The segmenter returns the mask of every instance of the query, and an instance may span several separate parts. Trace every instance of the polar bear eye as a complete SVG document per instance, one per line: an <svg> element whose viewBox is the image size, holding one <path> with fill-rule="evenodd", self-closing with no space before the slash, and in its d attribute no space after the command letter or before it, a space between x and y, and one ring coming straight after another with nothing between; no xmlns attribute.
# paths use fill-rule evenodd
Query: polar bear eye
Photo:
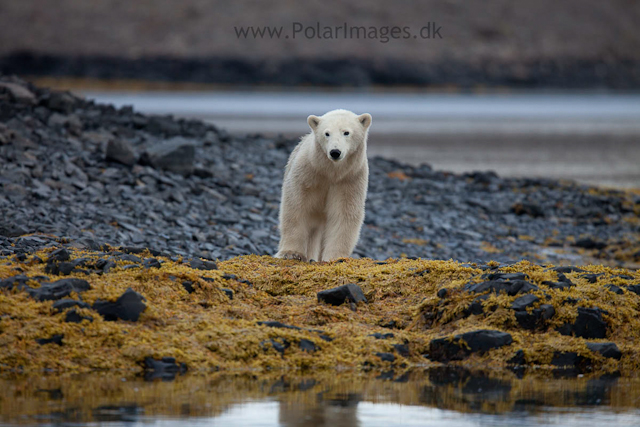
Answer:
<svg viewBox="0 0 640 427"><path fill-rule="evenodd" d="M327 133L326 131L325 136L329 137L330 135L328 131Z"/></svg>
<svg viewBox="0 0 640 427"><path fill-rule="evenodd" d="M347 132L346 130L344 133L345 136L348 136L349 134L348 130Z"/></svg>

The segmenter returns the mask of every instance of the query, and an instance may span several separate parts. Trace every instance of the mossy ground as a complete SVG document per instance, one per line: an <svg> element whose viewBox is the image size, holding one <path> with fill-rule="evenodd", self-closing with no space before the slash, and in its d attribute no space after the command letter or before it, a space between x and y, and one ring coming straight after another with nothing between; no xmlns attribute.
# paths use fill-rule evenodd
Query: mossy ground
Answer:
<svg viewBox="0 0 640 427"><path fill-rule="evenodd" d="M65 323L65 314L53 312L51 302L35 302L26 292L15 289L0 291L0 365L3 370L73 372L112 370L141 371L144 358L174 357L192 370L268 370L278 368L313 369L358 369L369 367L390 368L390 362L382 362L376 352L394 353L396 367L434 365L426 357L431 340L479 329L501 330L512 334L513 344L454 363L478 367L504 367L517 350L524 350L528 365L546 366L555 351L572 351L591 359L594 371L618 371L629 375L640 366L640 322L638 314L640 297L624 287L640 281L640 272L596 265L581 267L588 273L605 273L592 284L579 273L566 273L576 286L568 290L554 290L541 285L544 280L557 281L557 274L545 267L524 261L498 270L506 272L523 272L541 289L533 292L545 303L554 305L556 313L545 328L534 332L519 328L510 305L517 296L492 295L484 302L485 314L465 316L464 311L477 295L461 290L466 283L481 281L482 269L452 261L390 259L383 263L367 259L347 259L329 263L305 263L281 260L266 256L244 256L218 263L218 270L203 271L160 257L162 268L122 268L128 263L122 261L107 274L72 273L70 277L86 279L93 287L79 297L90 305L98 299L114 300L129 287L146 297L147 307L137 322L107 321L91 309L81 309L80 313L93 317L93 322ZM607 339L591 340L560 335L554 328L575 318L579 306L601 308L608 326ZM369 302L335 307L318 302L316 292L348 283L355 283L361 287ZM62 278L44 273L44 263L34 263L34 256L47 260L50 251L41 251L23 261L9 260L0 266L0 280L20 273L29 276L47 275L52 281ZM587 349L587 341L610 341L616 343L623 355L621 360L605 359ZM37 343L36 339L49 337L56 334L64 334L62 345ZM302 329L277 328L258 325L258 321L279 321ZM72 258L106 258L110 254L73 251ZM304 352L297 344L303 339L314 342L316 352ZM623 288L622 296L611 292L604 285L611 283ZM395 344L406 344L410 354L405 357L398 353ZM395 334L391 339L378 339L371 336L375 332ZM288 345L283 354L276 350L270 340ZM194 284L195 291L189 294L181 284L187 280ZM435 293L445 286L450 295L442 300ZM233 289L234 297L230 300L221 288ZM578 300L569 305L567 298Z"/></svg>

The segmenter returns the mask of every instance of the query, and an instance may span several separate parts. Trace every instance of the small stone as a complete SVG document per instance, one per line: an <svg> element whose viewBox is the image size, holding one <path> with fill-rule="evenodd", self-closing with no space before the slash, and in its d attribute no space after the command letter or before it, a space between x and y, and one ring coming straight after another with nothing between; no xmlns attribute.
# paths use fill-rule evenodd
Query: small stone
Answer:
<svg viewBox="0 0 640 427"><path fill-rule="evenodd" d="M468 292L479 293L489 291L496 293L506 292L508 295L513 296L517 294L530 292L538 289L538 287L524 280L505 281L499 280L495 280L493 281L487 281L479 283L467 285L465 288Z"/></svg>
<svg viewBox="0 0 640 427"><path fill-rule="evenodd" d="M582 248L587 249L604 249L607 245L605 242L597 241L591 238L585 238L579 240L575 242L573 246Z"/></svg>
<svg viewBox="0 0 640 427"><path fill-rule="evenodd" d="M367 303L367 300L363 293L362 289L358 286L354 284L349 284L318 292L317 294L318 302L323 302L331 305L338 306L347 301L355 303L363 302Z"/></svg>
<svg viewBox="0 0 640 427"><path fill-rule="evenodd" d="M391 333L387 333L383 334L377 332L375 333L367 335L378 339L386 339L393 338L395 334Z"/></svg>
<svg viewBox="0 0 640 427"><path fill-rule="evenodd" d="M189 281L184 281L183 280L182 285L187 292L189 293L193 293L195 290L195 288L193 286L193 282Z"/></svg>
<svg viewBox="0 0 640 427"><path fill-rule="evenodd" d="M224 292L227 297L231 300L233 300L234 296L234 294L233 290L226 288L220 288L220 290Z"/></svg>
<svg viewBox="0 0 640 427"><path fill-rule="evenodd" d="M161 268L161 263L155 258L148 258L143 261L143 265L145 269L156 268Z"/></svg>
<svg viewBox="0 0 640 427"><path fill-rule="evenodd" d="M565 324L558 329L558 332L564 335L573 335L584 338L605 338L607 331L607 323L602 319L601 310L597 308L590 308L578 307L578 315L574 323L575 324Z"/></svg>
<svg viewBox="0 0 640 427"><path fill-rule="evenodd" d="M446 288L442 288L438 290L437 295L438 297L442 299L446 298L448 293L448 289Z"/></svg>
<svg viewBox="0 0 640 427"><path fill-rule="evenodd" d="M512 358L507 361L507 364L519 366L525 365L526 364L526 360L524 351L521 349L519 349Z"/></svg>
<svg viewBox="0 0 640 427"><path fill-rule="evenodd" d="M185 363L178 364L174 357L165 357L159 360L149 357L144 359L145 378L147 381L156 379L169 380L173 380L177 374L181 375L187 372L188 368Z"/></svg>
<svg viewBox="0 0 640 427"><path fill-rule="evenodd" d="M36 342L41 345L52 343L62 346L63 345L62 341L64 337L64 334L56 334L49 337L51 338L46 338L36 339Z"/></svg>

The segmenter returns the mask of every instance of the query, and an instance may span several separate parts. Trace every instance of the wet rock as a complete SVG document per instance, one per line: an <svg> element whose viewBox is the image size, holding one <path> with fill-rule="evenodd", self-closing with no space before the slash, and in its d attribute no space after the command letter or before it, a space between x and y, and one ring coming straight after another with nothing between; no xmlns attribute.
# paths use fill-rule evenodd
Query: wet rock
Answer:
<svg viewBox="0 0 640 427"><path fill-rule="evenodd" d="M145 269L156 268L161 268L161 264L158 259L152 258L148 258L143 261L143 265Z"/></svg>
<svg viewBox="0 0 640 427"><path fill-rule="evenodd" d="M376 333L371 334L367 335L378 339L383 339L381 340L393 338L395 334L391 333L386 333L384 334L376 332Z"/></svg>
<svg viewBox="0 0 640 427"><path fill-rule="evenodd" d="M71 113L74 109L76 104L76 100L74 96L68 93L64 92L53 92L49 94L49 98L47 102L47 106L52 110L61 112L67 114Z"/></svg>
<svg viewBox="0 0 640 427"><path fill-rule="evenodd" d="M193 282L189 281L184 281L183 280L182 285L187 292L189 293L193 293L195 290L195 288L193 286Z"/></svg>
<svg viewBox="0 0 640 427"><path fill-rule="evenodd" d="M483 353L495 348L511 344L513 340L510 334L504 332L492 330L479 330L454 336L453 340L446 338L433 339L430 344L429 359L434 361L445 362L456 360L463 360L471 354L476 352Z"/></svg>
<svg viewBox="0 0 640 427"><path fill-rule="evenodd" d="M598 279L602 276L605 274L603 273L590 273L588 274L584 274L579 277L585 278L589 283L597 283Z"/></svg>
<svg viewBox="0 0 640 427"><path fill-rule="evenodd" d="M620 360L622 356L622 354L615 343L611 342L600 343L596 343L588 342L587 347L592 351L600 354L606 358L612 358Z"/></svg>
<svg viewBox="0 0 640 427"><path fill-rule="evenodd" d="M634 284L636 285L631 285L627 286L627 290L634 293L638 295L640 295L640 284Z"/></svg>
<svg viewBox="0 0 640 427"><path fill-rule="evenodd" d="M576 266L558 266L560 267L555 267L550 270L560 273L568 273L578 272L582 272L586 271Z"/></svg>
<svg viewBox="0 0 640 427"><path fill-rule="evenodd" d="M468 292L479 293L489 291L495 293L499 293L504 292L511 296L522 293L527 293L539 289L538 287L524 280L505 281L499 280L495 280L493 281L487 281L475 284L466 285L465 288Z"/></svg>
<svg viewBox="0 0 640 427"><path fill-rule="evenodd" d="M317 294L318 302L323 302L331 305L338 306L346 302L351 302L355 303L364 302L368 302L360 287L354 284L348 284L319 292Z"/></svg>
<svg viewBox="0 0 640 427"><path fill-rule="evenodd" d="M260 344L264 350L267 350L267 343L270 343L271 347L280 354L284 355L286 349L290 347L290 343L287 339L278 337L267 340L269 341L262 341Z"/></svg>
<svg viewBox="0 0 640 427"><path fill-rule="evenodd" d="M401 356L406 358L410 356L410 354L409 347L405 344L393 344L393 346L396 352Z"/></svg>
<svg viewBox="0 0 640 427"><path fill-rule="evenodd" d="M54 262L68 261L70 258L70 254L68 250L64 248L60 248L52 252L51 253L48 258L47 261L56 261Z"/></svg>
<svg viewBox="0 0 640 427"><path fill-rule="evenodd" d="M91 306L83 301L79 301L71 299L60 299L62 300L55 301L52 306L52 309L58 312L60 312L73 307L87 308L91 308Z"/></svg>
<svg viewBox="0 0 640 427"><path fill-rule="evenodd" d="M225 293L225 295L230 299L228 300L233 300L234 296L234 294L233 290L226 288L221 288L219 289Z"/></svg>
<svg viewBox="0 0 640 427"><path fill-rule="evenodd" d="M66 279L61 279L52 283L43 283L40 288L32 288L28 290L31 297L38 301L57 300L69 296L73 291L79 294L92 288L86 280L74 278L68 278Z"/></svg>
<svg viewBox="0 0 640 427"><path fill-rule="evenodd" d="M177 374L182 375L186 373L188 369L187 365L184 363L177 363L175 358L171 357L165 357L159 360L150 357L146 357L143 364L145 371L145 380L149 381L157 379L166 380L174 380Z"/></svg>
<svg viewBox="0 0 640 427"><path fill-rule="evenodd" d="M483 301L487 300L489 298L489 294L485 294L487 295L482 295L474 299L467 310L467 314L466 312L465 315L473 314L474 315L478 315L483 314L484 310Z"/></svg>
<svg viewBox="0 0 640 427"><path fill-rule="evenodd" d="M437 295L438 297L442 299L446 298L448 293L448 289L446 288L442 288L438 290Z"/></svg>
<svg viewBox="0 0 640 427"><path fill-rule="evenodd" d="M18 290L24 290L29 288L27 282L32 279L24 275L17 275L1 280L0 281L0 289L9 289L14 287Z"/></svg>
<svg viewBox="0 0 640 427"><path fill-rule="evenodd" d="M103 316L104 319L108 321L115 321L119 319L127 321L137 321L140 315L146 308L144 301L147 301L143 296L129 288L114 302L97 300L93 305L93 309Z"/></svg>
<svg viewBox="0 0 640 427"><path fill-rule="evenodd" d="M521 349L516 352L512 358L507 361L508 364L513 365L519 366L526 365L526 359L524 351Z"/></svg>
<svg viewBox="0 0 640 427"><path fill-rule="evenodd" d="M547 286L551 288L552 289L559 290L563 290L568 289L576 285L570 282L558 281L560 282L547 281L543 281L542 284Z"/></svg>
<svg viewBox="0 0 640 427"><path fill-rule="evenodd" d="M514 310L519 311L526 310L526 308L530 307L537 303L540 299L536 296L531 294L527 294L518 298L512 303L511 308Z"/></svg>
<svg viewBox="0 0 640 427"><path fill-rule="evenodd" d="M46 338L36 339L36 342L41 345L49 344L52 343L60 346L64 345L62 341L64 337L64 334L56 334L49 337L51 338Z"/></svg>
<svg viewBox="0 0 640 427"><path fill-rule="evenodd" d="M584 338L605 338L607 333L607 323L603 320L601 310L598 308L590 308L578 307L578 316L573 324L565 324L557 330L563 335L573 335Z"/></svg>
<svg viewBox="0 0 640 427"><path fill-rule="evenodd" d="M136 163L137 159L134 151L130 144L126 140L120 139L112 139L107 142L105 156L106 160L110 161L114 161L123 164L127 166L132 166Z"/></svg>
<svg viewBox="0 0 640 427"><path fill-rule="evenodd" d="M276 321L261 321L257 322L258 325L276 328L280 328L297 330L301 330L302 329L296 326L290 325L289 325Z"/></svg>
<svg viewBox="0 0 640 427"><path fill-rule="evenodd" d="M189 175L194 171L195 147L192 141L182 137L173 137L161 143L152 146L146 152L150 164L155 168L166 170L184 175Z"/></svg>
<svg viewBox="0 0 640 427"><path fill-rule="evenodd" d="M485 281L497 281L495 280L510 281L521 280L525 281L530 278L524 273L509 273L495 272L493 273L486 273L481 276Z"/></svg>
<svg viewBox="0 0 640 427"><path fill-rule="evenodd" d="M93 322L93 317L89 316L83 316L76 311L78 310L72 309L68 311L67 312L65 318L65 322L74 323L80 323L84 320L88 320L89 322Z"/></svg>
<svg viewBox="0 0 640 427"><path fill-rule="evenodd" d="M375 355L381 359L381 361L388 362L393 362L395 361L395 357L392 353L382 352L377 352Z"/></svg>
<svg viewBox="0 0 640 427"><path fill-rule="evenodd" d="M624 291L619 287L615 285L611 284L608 284L604 286L610 291L616 294L620 295L624 294Z"/></svg>
<svg viewBox="0 0 640 427"><path fill-rule="evenodd" d="M215 262L211 261L197 259L193 259L189 261L189 263L190 267L195 269L204 270L216 270L217 266Z"/></svg>
<svg viewBox="0 0 640 427"><path fill-rule="evenodd" d="M307 339L301 339L299 342L299 348L303 351L310 353L313 353L318 350L318 349L315 344L311 341Z"/></svg>

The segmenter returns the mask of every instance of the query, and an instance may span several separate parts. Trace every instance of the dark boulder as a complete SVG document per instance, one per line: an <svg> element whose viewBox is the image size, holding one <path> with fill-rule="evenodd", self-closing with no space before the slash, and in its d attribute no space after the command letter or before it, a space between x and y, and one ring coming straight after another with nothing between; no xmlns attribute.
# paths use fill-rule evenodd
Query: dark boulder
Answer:
<svg viewBox="0 0 640 427"><path fill-rule="evenodd" d="M607 324L602 317L602 311L598 308L590 308L578 307L578 316L573 324L565 324L557 330L563 335L572 335L584 338L605 338L607 331Z"/></svg>
<svg viewBox="0 0 640 427"><path fill-rule="evenodd" d="M319 292L317 294L318 302L323 302L331 305L338 306L346 302L352 302L356 303L361 302L368 302L360 287L354 284L348 284Z"/></svg>
<svg viewBox="0 0 640 427"><path fill-rule="evenodd" d="M492 280L479 283L466 285L465 289L470 292L479 293L489 291L495 293L499 293L504 292L511 296L522 293L527 293L540 288L524 280L505 281L499 280Z"/></svg>
<svg viewBox="0 0 640 427"><path fill-rule="evenodd" d="M86 280L74 278L68 278L66 279L61 279L52 283L43 283L40 288L30 288L28 291L31 297L38 301L58 300L67 296L74 292L79 294L92 288Z"/></svg>
<svg viewBox="0 0 640 427"><path fill-rule="evenodd" d="M600 354L606 358L613 358L619 360L621 359L622 355L616 344L612 342L598 343L594 343L588 342L587 347L592 351Z"/></svg>
<svg viewBox="0 0 640 427"><path fill-rule="evenodd" d="M391 333L386 333L384 334L376 332L376 333L371 334L367 335L378 339L386 339L393 338L395 334Z"/></svg>
<svg viewBox="0 0 640 427"><path fill-rule="evenodd" d="M137 321L141 313L147 308L143 301L147 301L143 296L129 288L114 302L97 300L92 307L96 311L107 321L115 321L119 319L127 321Z"/></svg>
<svg viewBox="0 0 640 427"><path fill-rule="evenodd" d="M434 361L445 362L456 360L463 360L471 354L476 352L483 353L491 349L498 348L506 345L510 345L513 341L511 335L504 332L492 330L479 330L454 336L453 340L446 338L440 338L432 340L430 344L429 359Z"/></svg>

